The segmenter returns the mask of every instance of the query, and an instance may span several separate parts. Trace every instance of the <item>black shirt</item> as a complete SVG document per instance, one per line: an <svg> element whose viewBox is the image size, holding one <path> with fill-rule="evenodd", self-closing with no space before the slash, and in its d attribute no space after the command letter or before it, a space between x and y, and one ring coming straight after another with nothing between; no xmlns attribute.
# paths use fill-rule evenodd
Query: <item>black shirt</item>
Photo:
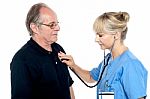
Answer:
<svg viewBox="0 0 150 99"><path fill-rule="evenodd" d="M52 46L52 52L50 52L44 49L40 46L31 38L14 56L10 65L11 73L11 99L71 99L70 94L69 88L73 83L73 81L71 77L70 76L67 66L64 66L67 64L63 64L58 58L58 51L60 51L64 52L63 48L58 44L56 43L54 43L50 46Z"/></svg>

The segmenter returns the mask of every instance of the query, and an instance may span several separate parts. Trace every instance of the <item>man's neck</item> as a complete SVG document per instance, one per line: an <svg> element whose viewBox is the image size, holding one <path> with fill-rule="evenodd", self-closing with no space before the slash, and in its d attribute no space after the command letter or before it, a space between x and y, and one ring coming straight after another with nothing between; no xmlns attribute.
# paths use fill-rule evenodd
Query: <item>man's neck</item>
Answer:
<svg viewBox="0 0 150 99"><path fill-rule="evenodd" d="M47 42L41 39L34 37L31 38L39 45L43 48L48 51L52 51L51 44L50 44Z"/></svg>

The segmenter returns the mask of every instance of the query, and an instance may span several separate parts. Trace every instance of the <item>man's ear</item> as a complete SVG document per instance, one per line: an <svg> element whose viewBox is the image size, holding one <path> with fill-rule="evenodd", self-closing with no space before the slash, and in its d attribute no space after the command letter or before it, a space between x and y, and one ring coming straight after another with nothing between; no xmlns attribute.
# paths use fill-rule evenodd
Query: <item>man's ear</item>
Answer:
<svg viewBox="0 0 150 99"><path fill-rule="evenodd" d="M39 29L37 25L34 23L30 23L30 28L32 29L33 33L38 33Z"/></svg>

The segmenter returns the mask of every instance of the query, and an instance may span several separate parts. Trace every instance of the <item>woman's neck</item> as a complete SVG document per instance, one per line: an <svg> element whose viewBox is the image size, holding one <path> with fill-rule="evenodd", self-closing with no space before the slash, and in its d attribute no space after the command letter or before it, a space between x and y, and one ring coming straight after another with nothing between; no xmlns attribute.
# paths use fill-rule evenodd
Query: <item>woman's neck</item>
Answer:
<svg viewBox="0 0 150 99"><path fill-rule="evenodd" d="M124 44L119 44L121 45L115 45L112 51L112 58L114 59L119 56L127 50L128 50L128 46L127 48Z"/></svg>

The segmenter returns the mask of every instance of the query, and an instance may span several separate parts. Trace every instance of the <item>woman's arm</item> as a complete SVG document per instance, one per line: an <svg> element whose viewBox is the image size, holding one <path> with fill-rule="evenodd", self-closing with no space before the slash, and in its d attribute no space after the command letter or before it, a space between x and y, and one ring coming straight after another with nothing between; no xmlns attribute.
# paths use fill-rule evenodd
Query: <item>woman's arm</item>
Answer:
<svg viewBox="0 0 150 99"><path fill-rule="evenodd" d="M71 55L67 55L61 52L59 53L58 54L58 55L60 59L63 63L65 63L74 71L85 81L89 83L92 83L96 81L91 77L91 76L89 71L87 70L82 69L82 68L75 64L73 57Z"/></svg>

